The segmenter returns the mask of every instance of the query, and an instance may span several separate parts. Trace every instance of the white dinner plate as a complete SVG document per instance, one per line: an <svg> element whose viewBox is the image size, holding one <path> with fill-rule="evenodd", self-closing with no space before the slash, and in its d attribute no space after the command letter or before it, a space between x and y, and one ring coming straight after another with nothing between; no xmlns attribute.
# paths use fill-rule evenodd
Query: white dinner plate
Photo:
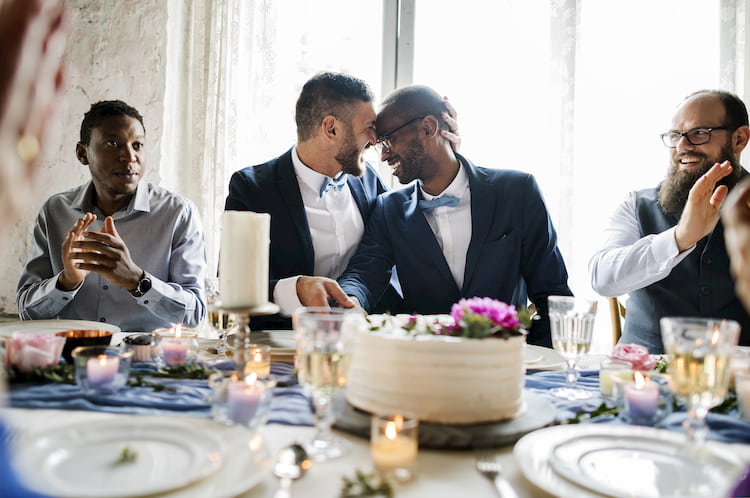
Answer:
<svg viewBox="0 0 750 498"><path fill-rule="evenodd" d="M213 474L221 467L224 459L222 441L216 436L206 432L198 432L176 421L147 419L137 416L118 421L90 424L77 424L64 426L23 436L19 439L16 454L19 471L29 486L38 492L59 497L128 497L163 493L183 487ZM125 447L137 454L133 462L116 463Z"/></svg>
<svg viewBox="0 0 750 498"><path fill-rule="evenodd" d="M102 330L109 331L115 334L122 330L118 327L109 323L81 320L51 319L49 320L30 320L6 322L0 323L0 336L10 336L15 332L19 332L25 334L56 334L54 333L70 330Z"/></svg>
<svg viewBox="0 0 750 498"><path fill-rule="evenodd" d="M539 369L543 370L548 369L555 369L565 365L565 360L558 352L553 349L535 345L527 345L524 355L524 361L527 369ZM529 361L527 354L533 361Z"/></svg>
<svg viewBox="0 0 750 498"><path fill-rule="evenodd" d="M692 497L699 496L725 496L744 471L745 465L720 443L710 442L705 445L703 465L711 467L710 471L696 468L695 457L689 457L684 450L668 456L670 451L682 446L686 440L684 434L642 426L619 425L580 424L557 426L538 430L521 438L514 448L514 455L525 477L538 487L557 496L573 496L584 498L606 496L676 496ZM708 494L699 494L706 489L679 490L680 483L673 480L686 478L674 468L662 474L666 462L674 463L679 456L683 456L684 472L697 474L689 479L695 483L699 474L713 473ZM603 474L600 476L594 474L594 468Z"/></svg>
<svg viewBox="0 0 750 498"><path fill-rule="evenodd" d="M695 451L686 451L684 438L677 434L660 432L642 437L606 434L600 435L590 435L564 441L553 448L550 462L553 469L560 475L582 486L604 494L616 497L636 496L646 498L656 498L664 496L710 497L724 494L731 489L732 485L743 472L745 466L733 459L728 459L709 450Z"/></svg>

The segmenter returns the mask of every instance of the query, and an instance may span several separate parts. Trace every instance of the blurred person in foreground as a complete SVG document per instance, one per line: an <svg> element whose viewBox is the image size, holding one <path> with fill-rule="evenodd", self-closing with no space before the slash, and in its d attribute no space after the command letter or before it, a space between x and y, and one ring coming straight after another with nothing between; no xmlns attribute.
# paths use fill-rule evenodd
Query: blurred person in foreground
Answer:
<svg viewBox="0 0 750 498"><path fill-rule="evenodd" d="M740 344L750 345L750 317L735 293L719 210L728 193L746 173L738 160L750 137L747 108L735 94L719 90L702 90L685 97L673 117L671 129L660 136L671 154L667 177L658 186L630 193L613 215L605 232L607 239L605 246L592 257L589 264L592 286L596 292L607 297L628 294L627 313L621 342L642 344L653 354L664 353L658 320L665 316L690 316L734 319L742 325Z"/></svg>
<svg viewBox="0 0 750 498"><path fill-rule="evenodd" d="M48 134L47 126L52 119L62 87L63 69L63 56L68 33L68 26L63 5L60 1L40 0L0 0L0 103L0 258L3 254L8 240L5 235L6 228L17 222L19 214L33 196L34 178L40 152ZM0 495L11 498L29 498L41 496L25 489L18 481L10 464L11 457L6 446L8 439L5 427L0 424Z"/></svg>
<svg viewBox="0 0 750 498"><path fill-rule="evenodd" d="M557 244L557 237L539 188L533 176L525 172L478 167L465 157L454 152L440 131L447 127L442 117L445 110L443 101L435 91L425 86L409 86L398 89L384 99L376 119L377 147L401 183L410 185L378 196L362 240L346 271L338 280L341 289L333 289L330 296L346 307L346 295L354 296L362 307L370 313L388 281L391 267L395 265L403 291L401 312L425 314L449 313L452 305L462 298L490 297L524 308L529 300L536 306L540 319L534 322L527 339L530 344L552 346L546 302L549 295L572 295L567 283L567 271Z"/></svg>
<svg viewBox="0 0 750 498"><path fill-rule="evenodd" d="M202 287L206 261L204 238L197 209L191 201L160 187L141 181L146 171L146 140L143 118L135 108L119 100L95 102L84 116L76 149L77 160L89 169L91 180L77 187L52 196L44 204L37 218L24 270L18 284L17 297L20 316L24 319L49 319L54 317L99 321L113 324L125 331L149 331L179 323L189 327L197 326L207 314Z"/></svg>

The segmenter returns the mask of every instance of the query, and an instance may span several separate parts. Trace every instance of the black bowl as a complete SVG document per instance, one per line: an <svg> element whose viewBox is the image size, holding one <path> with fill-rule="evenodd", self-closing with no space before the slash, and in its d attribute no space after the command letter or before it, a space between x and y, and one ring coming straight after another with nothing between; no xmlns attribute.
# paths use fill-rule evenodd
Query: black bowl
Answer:
<svg viewBox="0 0 750 498"><path fill-rule="evenodd" d="M72 351L77 347L82 346L105 345L109 345L113 335L111 331L97 330L69 330L56 333L56 336L65 337L66 341L63 347L62 356L68 364L72 363Z"/></svg>

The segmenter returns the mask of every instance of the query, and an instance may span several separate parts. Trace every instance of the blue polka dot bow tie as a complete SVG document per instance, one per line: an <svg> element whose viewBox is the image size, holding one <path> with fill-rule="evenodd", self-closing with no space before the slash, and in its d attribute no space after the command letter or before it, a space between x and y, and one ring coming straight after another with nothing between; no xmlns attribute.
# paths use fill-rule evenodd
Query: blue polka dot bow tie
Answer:
<svg viewBox="0 0 750 498"><path fill-rule="evenodd" d="M431 211L439 207L446 206L451 207L455 207L460 203L460 199L454 196L448 195L444 195L430 200L426 200L424 199L419 201L419 207L423 210L427 211Z"/></svg>
<svg viewBox="0 0 750 498"><path fill-rule="evenodd" d="M346 174L341 172L336 178L325 177L321 185L319 193L320 197L322 198L324 194L333 189L337 191L341 191L346 183Z"/></svg>

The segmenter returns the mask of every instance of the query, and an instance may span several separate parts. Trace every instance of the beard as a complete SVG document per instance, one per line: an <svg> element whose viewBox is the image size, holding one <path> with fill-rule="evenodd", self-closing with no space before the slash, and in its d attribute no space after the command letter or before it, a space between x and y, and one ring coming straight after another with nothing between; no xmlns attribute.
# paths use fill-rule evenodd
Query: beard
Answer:
<svg viewBox="0 0 750 498"><path fill-rule="evenodd" d="M680 168L679 157L673 159L666 178L660 187L659 196L659 204L664 213L680 214L685 207L690 190L698 179L712 168L714 164L729 160L733 168L731 173L717 182L717 186L726 185L731 190L741 177L742 173L738 158L734 155L731 144L727 142L722 148L718 156L710 159L707 155L692 151L690 155L702 157L704 162L701 166L685 170Z"/></svg>
<svg viewBox="0 0 750 498"><path fill-rule="evenodd" d="M364 172L362 155L362 151L357 144L351 127L348 127L346 136L343 144L336 155L335 160L340 164L342 172L356 176L361 176Z"/></svg>
<svg viewBox="0 0 750 498"><path fill-rule="evenodd" d="M431 161L426 154L423 147L416 138L409 143L407 151L404 155L400 155L399 162L400 173L397 176L401 184L407 184L416 179L425 180L425 174L430 168L428 167Z"/></svg>

